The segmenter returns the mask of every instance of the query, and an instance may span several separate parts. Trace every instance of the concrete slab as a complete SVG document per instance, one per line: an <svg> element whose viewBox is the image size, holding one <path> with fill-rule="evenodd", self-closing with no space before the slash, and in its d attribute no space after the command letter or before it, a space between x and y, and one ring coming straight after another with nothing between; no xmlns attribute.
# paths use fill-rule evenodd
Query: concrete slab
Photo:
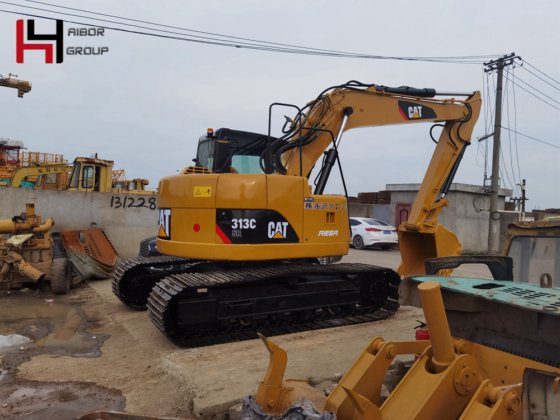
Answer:
<svg viewBox="0 0 560 420"><path fill-rule="evenodd" d="M259 339L242 342L224 344L201 348L173 351L162 358L162 364L166 370L182 376L193 385L195 394L193 401L193 415L206 418L219 415L246 396L254 393L268 366L268 351ZM413 307L403 307L393 318L366 324L278 336L271 339L288 351L288 363L286 378L307 379L314 384L335 381L349 369L374 336L382 336L388 340L413 340L416 319L424 319L421 310Z"/></svg>

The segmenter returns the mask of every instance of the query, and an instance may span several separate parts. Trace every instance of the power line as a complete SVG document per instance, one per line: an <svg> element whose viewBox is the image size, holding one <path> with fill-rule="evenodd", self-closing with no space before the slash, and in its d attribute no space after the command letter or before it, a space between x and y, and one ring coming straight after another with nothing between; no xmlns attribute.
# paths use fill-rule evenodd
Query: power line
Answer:
<svg viewBox="0 0 560 420"><path fill-rule="evenodd" d="M497 80L495 114L494 124L491 187L489 215L488 246L488 252L493 253L498 250L499 242L499 218L498 207L500 158L502 155L500 145L501 138L502 110L504 68L514 66L520 58L513 52L490 62L484 63L486 72L497 72Z"/></svg>
<svg viewBox="0 0 560 420"><path fill-rule="evenodd" d="M522 179L519 158L518 143L518 139L517 134L516 132L514 138L515 140L515 144L516 158L518 171L519 179ZM516 97L515 86L512 86L513 97L514 115L514 130L516 131L517 129L517 118L516 101ZM513 73L514 79L515 77L515 73ZM523 192L523 187L522 189L522 194ZM508 120L508 124L509 126L509 122Z"/></svg>
<svg viewBox="0 0 560 420"><path fill-rule="evenodd" d="M510 188L514 194L518 196L517 188L515 187L516 183L515 174L513 167L513 163L511 145L511 135L508 131L509 149L509 155L511 166L511 177L510 179L505 153L503 146L500 150L502 161L502 166L510 185ZM509 126L510 122L509 101L509 90L510 84L506 83L504 90L504 99L506 106L506 118ZM508 72L507 67L504 71Z"/></svg>
<svg viewBox="0 0 560 420"><path fill-rule="evenodd" d="M286 47L302 48L319 51L340 52L340 51L320 49L309 47L303 47L295 45L265 41L249 38L240 37L216 33L197 30L176 26L157 23L144 20L123 17L121 16L97 12L84 9L74 8L41 1L31 0L22 0L27 2L51 6L63 9L77 11L95 15L120 19L133 22L142 23L165 28L182 30L182 31L215 36L232 39L238 39L238 40L255 42Z"/></svg>
<svg viewBox="0 0 560 420"><path fill-rule="evenodd" d="M541 70L534 66L530 63L525 60L523 60L524 64L528 65L539 73L551 80L557 84L560 85L560 81L557 80L543 72Z"/></svg>
<svg viewBox="0 0 560 420"><path fill-rule="evenodd" d="M209 34L226 39L221 39L197 35L185 34L176 32L96 18L29 6L25 6L10 2L0 1L0 3L27 9L38 10L49 13L58 14L96 21L137 28L161 33L146 32L102 25L106 29L140 35L171 39L204 44L257 50L264 51L290 53L295 54L324 56L340 58L354 58L388 60L415 61L461 64L479 64L483 62L479 60L485 57L496 57L491 55L447 57L423 57L389 56L355 53L333 50L327 50L276 43L265 41L254 40L255 43L243 42L251 39L203 32L145 21L87 11L83 9L74 9L43 2L34 2L74 10L83 10L88 13L115 17L119 19L140 22L146 22L151 25L163 27L176 28L186 31ZM87 26L100 26L89 23L75 21L67 19L59 19L47 16L43 16L30 13L18 12L11 10L0 10L1 12L51 20L62 20L69 23ZM245 40L242 42L229 40L226 38ZM162 33L170 34L164 36Z"/></svg>
<svg viewBox="0 0 560 420"><path fill-rule="evenodd" d="M517 195L517 191L512 187L512 181L509 175L509 173L505 164L506 161L503 152L502 148L500 151L500 159L502 163L502 165L499 169L501 179L503 180L503 184L506 188L510 189L513 193Z"/></svg>
<svg viewBox="0 0 560 420"><path fill-rule="evenodd" d="M20 5L12 2L4 1L0 1L0 3L23 8L26 9L37 10L50 13L87 19L97 22L110 23L130 27L149 30L168 34L186 36L186 34L179 32L152 28L145 26L114 21L114 20L95 18L87 16L51 10L43 8ZM219 39L214 37L195 35L189 35L190 37L203 40L231 43L232 41L225 39ZM235 45L258 46L261 44L259 40L257 43L241 42L236 41ZM268 43L262 43L261 47ZM116 17L123 20L125 18ZM294 48L301 49L300 47L296 47ZM278 47L270 47L273 48L280 48Z"/></svg>
<svg viewBox="0 0 560 420"><path fill-rule="evenodd" d="M478 141L477 144L477 148L475 158L475 162L479 168L483 168L484 169L480 162L479 161L479 156L480 158L481 154L484 159L484 154L481 149L482 146L480 141ZM484 123L485 129L486 131L487 117L487 110L486 101L483 101L484 105L483 112ZM483 94L484 92L485 77L485 72L482 70L481 72L482 78ZM486 145L487 141L485 144Z"/></svg>
<svg viewBox="0 0 560 420"><path fill-rule="evenodd" d="M504 126L500 127L504 129L512 132L523 137L525 137L554 148L560 149L560 146L557 145L547 141L539 139L529 135L527 135L517 131Z"/></svg>
<svg viewBox="0 0 560 420"><path fill-rule="evenodd" d="M492 107L492 103L489 99L491 95L490 92L490 84L489 80L492 75L492 81L493 91L497 90L496 89L495 82L493 73L485 72L483 68L483 74L486 74L486 77L483 82L483 86L485 90L485 95L488 100L484 101L485 105L485 133L489 133L492 129L493 122L495 115L495 108ZM484 167L483 182L484 188L487 188L486 183L490 178L488 176L488 168L489 164L488 160L489 150L489 143L488 141L485 142L484 157Z"/></svg>
<svg viewBox="0 0 560 420"><path fill-rule="evenodd" d="M514 85L533 96L542 102L548 105L557 110L560 110L560 108L548 102L532 92L520 85L513 81L511 81Z"/></svg>
<svg viewBox="0 0 560 420"><path fill-rule="evenodd" d="M560 91L560 87L556 86L540 76L534 72L528 69L524 66L520 67L532 75L550 86L555 89Z"/></svg>
<svg viewBox="0 0 560 420"><path fill-rule="evenodd" d="M509 131L508 133L509 159L511 167L511 172L513 180L512 189L518 197L520 194L517 187L518 181L516 177L515 168L513 162L512 136ZM506 115L508 126L510 126L511 117L510 108L511 96L510 91L514 89L514 85L512 83L510 88L509 82L506 86L504 94L505 98L506 106ZM505 71L509 74L509 71L506 67ZM513 74L513 70L512 72L510 74ZM521 182L519 178L519 183Z"/></svg>
<svg viewBox="0 0 560 420"><path fill-rule="evenodd" d="M560 105L560 101L557 100L550 96L546 94L540 90L536 88L532 85L522 79L518 77L516 79L521 82L525 85L539 93L547 98Z"/></svg>
<svg viewBox="0 0 560 420"><path fill-rule="evenodd" d="M222 37L228 39L234 39L272 45L302 49L335 53L348 54L353 54L364 55L356 53L302 46L268 41L264 41L252 38L247 38L197 30L189 28L181 27L143 20L125 17L116 15L97 12L89 10L69 7L51 3L34 0L22 0L31 3L41 4L63 9L77 11L95 15L109 17L134 22L172 29L177 29L182 31ZM403 58L420 59L424 58L431 59L454 59L452 60L495 58L496 54L492 55L475 55L467 56L437 57L401 57ZM30 7L26 6L17 5L20 7ZM38 9L41 10L49 10L47 9ZM54 13L60 12L50 11ZM84 18L93 19L89 17Z"/></svg>
<svg viewBox="0 0 560 420"><path fill-rule="evenodd" d="M249 49L274 52L280 52L307 55L316 55L342 57L355 58L359 58L354 56L337 54L323 53L314 53L304 50L274 48L265 46L251 45L243 45L226 41L214 41L191 38L184 36L178 36L166 35L155 33L131 30L103 25L103 28L110 30L132 34L150 36L159 38L176 40L202 44ZM29 13L19 12L8 10L0 9L0 12L44 19L49 20L62 20L65 22L84 26L95 27L99 27L99 25L66 19L61 19L45 16Z"/></svg>

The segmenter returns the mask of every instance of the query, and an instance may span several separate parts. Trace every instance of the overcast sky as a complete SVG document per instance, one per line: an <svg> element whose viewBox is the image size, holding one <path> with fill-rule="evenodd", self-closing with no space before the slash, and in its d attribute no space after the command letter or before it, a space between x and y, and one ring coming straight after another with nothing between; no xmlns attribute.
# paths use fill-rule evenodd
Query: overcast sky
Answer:
<svg viewBox="0 0 560 420"><path fill-rule="evenodd" d="M116 161L116 168L125 168L128 176L149 178L154 189L159 179L189 165L195 154L198 137L209 127L224 127L266 133L269 103L282 102L304 105L326 87L352 80L394 86L432 87L442 91L465 91L484 90L482 65L476 65L331 58L285 54L215 46L108 31L103 38L65 37L65 46L108 46L110 51L102 56L65 56L62 64L45 64L42 51L25 52L25 64L15 64L15 21L26 16L0 13L0 74L14 73L33 83L33 90L21 100L12 89L0 88L0 136L23 141L29 150L64 154L66 159L98 153L99 157ZM558 35L559 3L551 0L538 2L516 1L306 1L173 1L121 0L117 1L50 0L54 4L222 34L321 48L390 56L454 56L515 53L545 73L560 81ZM340 151L349 193L383 190L388 183L420 183L434 147L428 135L429 124L356 129L345 134ZM528 208L560 207L557 178L560 149L503 131L503 188L527 179ZM517 131L560 146L557 125L560 113L517 87L508 86L503 126L517 127ZM455 182L483 185L484 147L475 139L486 133L483 111ZM515 75L560 102L560 85L547 85L522 68L516 68ZM2 4L0 9L71 19L64 16ZM53 21L37 21L37 33L54 31ZM335 176L326 192L343 192ZM21 6L54 7L16 0ZM76 25L65 23L65 31ZM483 100L495 101L484 93ZM560 109L560 103L547 100Z"/></svg>

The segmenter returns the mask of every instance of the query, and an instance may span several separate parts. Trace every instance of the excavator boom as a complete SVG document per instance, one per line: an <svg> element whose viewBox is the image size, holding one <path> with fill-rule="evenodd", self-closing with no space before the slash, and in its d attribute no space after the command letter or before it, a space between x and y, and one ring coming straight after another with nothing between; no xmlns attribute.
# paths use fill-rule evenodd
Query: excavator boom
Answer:
<svg viewBox="0 0 560 420"><path fill-rule="evenodd" d="M301 112L295 117L296 124L287 134L272 144L274 159L272 166L276 172L292 175L308 174L330 144L340 140L344 131L359 127L420 122L435 122L441 124L442 130L420 188L406 223L399 227L399 239L402 261L398 271L402 276L425 273L423 261L428 258L461 254L461 245L455 235L437 222L438 216L448 202L445 197L450 187L466 147L470 144L470 138L479 114L481 105L480 92L455 95L467 97L463 101L452 98L436 99L438 95L435 89L391 88L375 85L364 86L360 89L349 83L342 87L337 87L308 104L309 110L305 113ZM323 191L327 177L320 177L316 191ZM324 168L323 172L328 172L331 168Z"/></svg>
<svg viewBox="0 0 560 420"><path fill-rule="evenodd" d="M72 166L65 164L47 164L49 165L31 166L21 167L15 171L7 185L15 188L22 186L22 182L28 178L37 178L42 176L51 175L57 176L60 174L66 174L66 180L67 178L67 174L71 172ZM65 185L60 185L61 189L65 187Z"/></svg>

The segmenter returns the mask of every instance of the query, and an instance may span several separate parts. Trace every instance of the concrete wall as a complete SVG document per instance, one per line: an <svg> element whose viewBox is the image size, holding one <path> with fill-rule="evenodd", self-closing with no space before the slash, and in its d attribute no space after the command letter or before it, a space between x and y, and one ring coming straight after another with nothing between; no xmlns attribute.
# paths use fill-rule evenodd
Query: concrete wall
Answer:
<svg viewBox="0 0 560 420"><path fill-rule="evenodd" d="M453 183L447 196L450 204L441 212L438 222L456 234L461 242L465 251L486 252L488 243L489 215L489 197L481 186ZM394 214L397 203L413 203L419 188L420 184L390 184L385 188L391 192L391 203L393 214L392 219L394 224ZM498 210L504 210L505 198L511 194L510 190L500 189L498 204ZM502 247L505 235L501 234L500 238ZM507 227L509 217L503 224ZM500 230L505 231L505 227Z"/></svg>
<svg viewBox="0 0 560 420"><path fill-rule="evenodd" d="M104 230L119 254L125 259L137 255L139 241L147 237L157 235L157 221L156 196L147 196L120 194L92 192L83 193L79 192L39 190L0 187L0 219L11 218L25 211L25 203L35 203L36 213L44 219L51 216L55 221L54 231L60 231L64 229L80 229L89 228L92 223Z"/></svg>
<svg viewBox="0 0 560 420"><path fill-rule="evenodd" d="M353 203L349 203L348 207L349 209L349 217L366 217L375 218L386 222L390 224L394 224L394 210L390 204L375 204Z"/></svg>
<svg viewBox="0 0 560 420"><path fill-rule="evenodd" d="M88 228L92 222L104 230L121 256L127 259L137 254L139 240L157 234L157 222L156 197L94 192L82 193L76 192L4 188L0 187L0 219L10 218L25 211L25 203L35 203L36 212L44 218L51 217L56 221L55 230ZM448 195L450 205L442 211L439 222L457 234L465 250L481 252L487 251L488 213L479 209L489 209L489 197L482 192L481 187L462 184L453 184ZM379 205L351 203L349 207L350 216L375 217L393 224L395 219L394 212L397 203L413 203L419 184L387 185L387 190L391 190L391 205ZM507 190L501 190L498 208L503 209ZM503 244L503 233L510 219L506 216L502 228L501 240Z"/></svg>
<svg viewBox="0 0 560 420"><path fill-rule="evenodd" d="M372 207L373 211L371 217L383 221L392 225L394 224L394 212L393 207L389 204L373 204Z"/></svg>
<svg viewBox="0 0 560 420"><path fill-rule="evenodd" d="M372 205L370 204L354 203L349 203L348 206L349 217L371 217L372 215Z"/></svg>

